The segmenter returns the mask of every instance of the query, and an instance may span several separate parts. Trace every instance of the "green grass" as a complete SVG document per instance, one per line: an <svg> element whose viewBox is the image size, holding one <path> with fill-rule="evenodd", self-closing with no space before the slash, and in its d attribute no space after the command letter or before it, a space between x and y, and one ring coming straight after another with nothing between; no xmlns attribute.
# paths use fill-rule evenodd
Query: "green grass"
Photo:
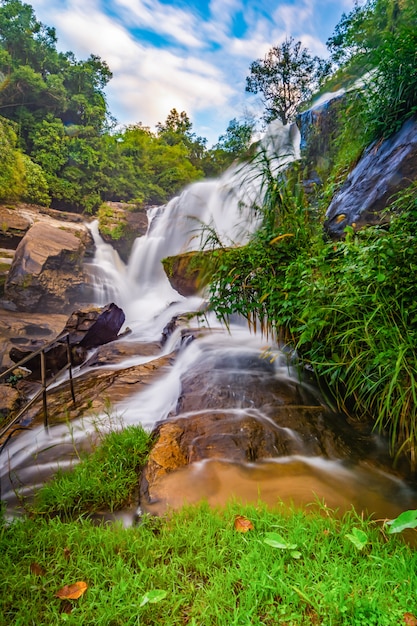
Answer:
<svg viewBox="0 0 417 626"><path fill-rule="evenodd" d="M137 624L220 626L277 624L297 626L310 624L360 626L392 626L404 624L404 613L417 614L417 552L395 536L386 539L379 527L351 513L338 520L327 508L318 513L293 510L290 515L269 511L262 505L243 508L231 503L224 511L212 511L204 504L196 508L187 508L167 519L148 518L138 527L127 528L117 525L94 526L89 520L65 522L58 518L50 519L38 518L19 521L0 529L0 549L2 556L2 569L0 603L0 623L22 625L59 624L121 626ZM60 587L84 580L89 588L79 600L61 600L54 596ZM293 558L290 549L279 549L265 543L266 533L277 532L290 544L296 545L301 558ZM254 523L254 529L245 534L235 532L234 523L235 515L244 513ZM362 550L357 549L349 538L355 528L366 534L367 543ZM157 593L146 602L147 593L156 590L166 593Z"/></svg>
<svg viewBox="0 0 417 626"><path fill-rule="evenodd" d="M113 511L129 506L137 490L139 472L145 463L150 448L151 438L141 427L130 426L124 428L121 432L113 431L103 436L101 443L91 454L82 456L83 462L75 466L72 472L59 471L52 481L44 485L35 496L34 504L28 508L37 515L57 515L70 518L76 515L91 513L105 509Z"/></svg>

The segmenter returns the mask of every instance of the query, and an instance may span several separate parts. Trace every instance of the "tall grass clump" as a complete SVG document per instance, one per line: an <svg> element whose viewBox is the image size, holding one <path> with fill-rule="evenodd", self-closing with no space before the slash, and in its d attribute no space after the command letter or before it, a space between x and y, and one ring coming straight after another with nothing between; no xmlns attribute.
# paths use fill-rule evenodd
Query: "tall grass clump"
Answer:
<svg viewBox="0 0 417 626"><path fill-rule="evenodd" d="M304 359L312 365L318 375L326 380L339 406L361 417L373 417L376 427L390 434L393 453L406 452L415 468L417 440L417 305L414 297L417 266L417 186L413 185L401 195L391 207L393 212L389 227L369 227L358 232L348 229L345 241L324 245L320 256L310 258L310 284L305 283L300 292L304 307L300 314L301 323L296 328L297 346Z"/></svg>

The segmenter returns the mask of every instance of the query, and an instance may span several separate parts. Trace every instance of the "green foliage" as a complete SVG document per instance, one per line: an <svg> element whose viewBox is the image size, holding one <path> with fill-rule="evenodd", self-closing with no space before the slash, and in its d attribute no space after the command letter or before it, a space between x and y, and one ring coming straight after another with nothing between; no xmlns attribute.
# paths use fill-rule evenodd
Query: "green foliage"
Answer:
<svg viewBox="0 0 417 626"><path fill-rule="evenodd" d="M204 504L196 508L187 508L164 519L145 517L137 527L124 528L120 525L95 525L87 520L65 523L60 519L23 519L0 527L0 549L2 556L2 592L0 596L0 621L5 624L111 624L117 626L136 624L223 626L254 624L306 626L315 624L345 626L403 626L405 613L416 615L417 584L416 580L417 552L394 534L386 539L377 525L352 513L339 518L326 508L316 511L269 511L261 505L243 507L233 502L223 510L212 511ZM89 585L82 598L69 602L59 600L55 595L62 586L83 580ZM263 541L270 533L282 535L285 544L299 546L300 558L291 558L289 549L274 548ZM235 532L233 524L236 514L245 514L252 522L255 529L245 534ZM359 551L346 538L355 528L368 536L367 548Z"/></svg>
<svg viewBox="0 0 417 626"><path fill-rule="evenodd" d="M250 74L246 80L246 91L256 94L260 92L265 108L264 118L267 123L278 118L285 125L295 117L298 107L302 101L308 100L330 70L329 65L317 57L311 57L307 49L291 37L286 39L281 45L271 47L264 59L259 59L253 62L250 67Z"/></svg>
<svg viewBox="0 0 417 626"><path fill-rule="evenodd" d="M408 529L413 529L417 527L417 510L410 510L402 512L397 518L387 521L385 524L389 526L388 531L389 534L393 534L402 532Z"/></svg>
<svg viewBox="0 0 417 626"><path fill-rule="evenodd" d="M414 0L367 0L363 6L356 5L349 15L344 14L328 43L334 61L348 70L354 65L362 66L364 72L370 70L366 82L365 99L367 124L373 139L395 132L406 119L417 112L417 33L417 7Z"/></svg>
<svg viewBox="0 0 417 626"><path fill-rule="evenodd" d="M127 221L124 215L120 212L115 214L115 213L111 206L104 203L99 207L97 215L99 223L99 230L102 234L109 235L113 240L117 240L124 236L126 232Z"/></svg>
<svg viewBox="0 0 417 626"><path fill-rule="evenodd" d="M0 201L19 199L23 192L24 186L24 167L23 156L17 148L17 138L15 130L16 126L4 118L0 116L0 152L2 160L2 164L0 170Z"/></svg>
<svg viewBox="0 0 417 626"><path fill-rule="evenodd" d="M22 155L24 166L24 183L25 189L22 195L23 200L27 202L44 206L49 206L50 203L49 188L45 174L43 170L38 164L33 162L27 155Z"/></svg>
<svg viewBox="0 0 417 626"><path fill-rule="evenodd" d="M51 516L58 515L70 518L95 512L103 509L118 510L132 503L138 482L138 475L146 460L150 445L150 436L140 427L129 426L118 432L114 431L104 436L98 447L70 472L59 472L52 481L41 488L37 494L31 513Z"/></svg>

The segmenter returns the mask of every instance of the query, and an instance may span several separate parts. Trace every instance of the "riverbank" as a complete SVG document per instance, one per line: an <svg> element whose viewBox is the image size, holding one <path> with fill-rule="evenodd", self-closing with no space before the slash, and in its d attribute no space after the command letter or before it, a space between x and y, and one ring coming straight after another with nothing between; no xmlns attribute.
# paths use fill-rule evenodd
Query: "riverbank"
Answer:
<svg viewBox="0 0 417 626"><path fill-rule="evenodd" d="M235 503L215 512L204 504L196 508L186 508L168 518L147 517L136 527L124 528L120 525L97 525L86 519L68 522L58 519L24 519L0 530L3 575L1 584L0 619L1 624L105 624L114 626L132 624L223 626L254 624L377 626L416 625L417 603L417 552L396 536L386 536L378 523L364 520L352 512L340 519L324 505L317 505L311 510L271 511L261 505L244 508ZM254 527L246 533L239 532L239 519L244 529L246 518Z"/></svg>
<svg viewBox="0 0 417 626"><path fill-rule="evenodd" d="M352 509L346 513L330 508L323 499L313 501L302 509L286 505L277 497L273 506L260 502L250 505L230 500L225 506L214 508L204 502L159 516L139 515L134 526L104 522L103 510L118 511L137 502L137 477L147 458L151 440L143 429L131 427L99 438L101 444L70 472L61 472L38 491L34 502L23 502L26 517L0 524L0 547L3 575L0 584L0 624L99 624L116 626L130 624L231 626L255 624L376 626L417 625L416 531L408 530L404 536L390 534L384 520L367 517Z"/></svg>

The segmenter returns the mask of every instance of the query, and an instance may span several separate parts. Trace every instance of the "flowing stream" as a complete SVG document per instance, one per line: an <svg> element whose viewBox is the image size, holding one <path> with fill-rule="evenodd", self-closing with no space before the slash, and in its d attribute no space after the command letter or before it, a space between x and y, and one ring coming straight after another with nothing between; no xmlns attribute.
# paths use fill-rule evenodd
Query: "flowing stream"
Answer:
<svg viewBox="0 0 417 626"><path fill-rule="evenodd" d="M139 423L149 430L158 422L175 413L181 393L181 382L184 376L214 363L217 374L227 389L227 405L223 409L226 421L244 413L264 422L272 421L261 401L256 406L245 388L245 381L253 362L265 355L268 365L264 370L274 383L304 387L324 404L317 391L300 382L297 372L289 363L288 356L269 340L250 332L238 319L226 330L212 314L193 318L194 341L182 342L180 329L173 332L157 356L177 350L176 359L167 372L144 390L113 406L110 415L100 415L50 427L37 426L10 441L1 458L2 499L7 502L9 514L16 514L22 497L28 496L59 468L69 468L77 459L75 451L89 447L99 429ZM258 223L250 213L250 206L262 192L258 175L235 168L225 174L221 179L193 184L165 207L150 210L148 234L136 240L129 262L126 266L111 246L101 241L96 224L91 227L96 244L96 255L89 267L95 282L96 304L117 303L126 313L126 326L132 330L123 341L155 342L160 340L162 332L173 317L204 310L204 296L182 297L171 286L159 262L166 256L198 248L208 233L215 232L226 245L245 242ZM295 429L283 425L288 442L288 454L258 462L230 462L227 457L200 461L166 477L161 501L148 506L149 511L161 513L169 506L175 507L204 498L214 505L222 504L231 497L254 502L261 498L272 506L281 501L305 506L317 499L333 509L348 510L352 505L382 518L393 517L406 508L415 508L417 504L415 493L406 483L390 472L370 466L365 459L356 464L311 453ZM281 152L283 158L277 165L298 157L298 139L293 127L272 131L268 149ZM125 367L149 361L153 357L133 356L118 366ZM210 392L201 382L200 398L209 397ZM122 512L127 524L133 519L133 512Z"/></svg>

